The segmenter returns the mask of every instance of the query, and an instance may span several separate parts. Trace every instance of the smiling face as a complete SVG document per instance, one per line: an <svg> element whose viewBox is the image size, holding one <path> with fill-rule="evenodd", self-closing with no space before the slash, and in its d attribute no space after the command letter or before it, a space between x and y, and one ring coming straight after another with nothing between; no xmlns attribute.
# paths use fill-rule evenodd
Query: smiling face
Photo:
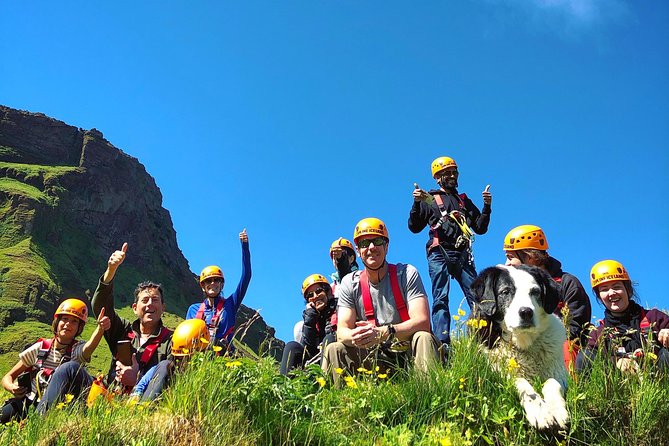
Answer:
<svg viewBox="0 0 669 446"><path fill-rule="evenodd" d="M435 178L440 187L447 189L454 189L458 187L458 181L459 173L457 167L453 166L444 169L438 173Z"/></svg>
<svg viewBox="0 0 669 446"><path fill-rule="evenodd" d="M369 234L360 237L357 241L358 246L357 246L360 257L365 266L373 270L381 268L384 264L388 249L388 242L382 237L373 234ZM371 239L375 242L370 243ZM365 247L369 243L369 245Z"/></svg>
<svg viewBox="0 0 669 446"><path fill-rule="evenodd" d="M623 281L613 281L599 285L597 290L600 299L608 310L617 313L625 312L629 305L629 295L627 290Z"/></svg>
<svg viewBox="0 0 669 446"><path fill-rule="evenodd" d="M305 291L304 295L306 300L313 305L316 310L320 311L321 309L325 308L329 299L329 288L326 284L320 283L314 283L308 287Z"/></svg>
<svg viewBox="0 0 669 446"><path fill-rule="evenodd" d="M206 279L200 283L202 289L206 297L213 299L219 296L223 288L224 282L223 278L217 277L211 277Z"/></svg>
<svg viewBox="0 0 669 446"><path fill-rule="evenodd" d="M134 313L138 318L141 325L148 327L154 327L160 321L165 308L160 291L156 288L150 287L142 290L138 293L136 302L132 306Z"/></svg>

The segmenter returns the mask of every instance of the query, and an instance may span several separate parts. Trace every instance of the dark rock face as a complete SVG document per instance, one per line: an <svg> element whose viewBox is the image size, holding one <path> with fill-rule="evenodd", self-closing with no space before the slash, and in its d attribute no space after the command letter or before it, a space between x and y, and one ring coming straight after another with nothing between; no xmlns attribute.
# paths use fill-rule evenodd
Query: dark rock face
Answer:
<svg viewBox="0 0 669 446"><path fill-rule="evenodd" d="M202 295L196 279L178 246L170 214L162 205L162 195L154 180L139 161L110 144L100 131L78 129L39 113L31 113L0 106L0 325L31 318L49 322L57 302L63 298L75 296L82 297L96 287L110 254L125 242L129 244L128 257L115 278L116 299L119 306L131 303L133 289L138 282L148 279L161 282L164 286L168 312L184 315L188 305L200 299ZM249 344L256 348L268 336L272 338L275 331L258 318L247 332ZM240 318L242 324L252 312L246 308Z"/></svg>

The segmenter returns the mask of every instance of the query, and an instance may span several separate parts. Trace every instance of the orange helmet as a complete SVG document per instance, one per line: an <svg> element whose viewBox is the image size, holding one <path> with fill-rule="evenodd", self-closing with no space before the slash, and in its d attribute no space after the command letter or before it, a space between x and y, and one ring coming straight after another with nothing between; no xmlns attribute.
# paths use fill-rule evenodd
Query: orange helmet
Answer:
<svg viewBox="0 0 669 446"><path fill-rule="evenodd" d="M377 218L369 217L370 218L365 218L359 221L355 228L354 233L354 243L358 244L357 243L359 238L365 235L379 235L389 239L388 232L385 223L381 220Z"/></svg>
<svg viewBox="0 0 669 446"><path fill-rule="evenodd" d="M355 250L352 243L348 240L342 237L341 237L336 240L332 242L330 249L330 257L332 258L333 254L332 253L334 248L341 247L350 249L354 254Z"/></svg>
<svg viewBox="0 0 669 446"><path fill-rule="evenodd" d="M82 332L88 317L88 309L86 304L81 300L74 298L70 298L63 301L58 307L54 315L52 326L53 332L56 333L59 316L66 315L70 315L75 317L81 321L78 326L77 336Z"/></svg>
<svg viewBox="0 0 669 446"><path fill-rule="evenodd" d="M604 283L616 281L630 281L630 278L625 268L620 262L613 260L605 260L597 263L592 267L590 275L591 285L593 289Z"/></svg>
<svg viewBox="0 0 669 446"><path fill-rule="evenodd" d="M432 163L431 167L432 177L436 178L437 174L445 169L449 167L457 167L455 160L449 157L442 156L435 159Z"/></svg>
<svg viewBox="0 0 669 446"><path fill-rule="evenodd" d="M328 281L323 275L317 274L313 274L304 279L304 280L302 284L302 295L304 296L305 291L312 285L318 283L322 283L328 286L329 289L329 285L330 286Z"/></svg>
<svg viewBox="0 0 669 446"><path fill-rule="evenodd" d="M549 249L547 240L543 231L540 227L533 225L521 225L509 231L504 240L503 251L513 251L525 249L534 249L542 251L546 251Z"/></svg>
<svg viewBox="0 0 669 446"><path fill-rule="evenodd" d="M222 271L219 267L215 265L211 265L204 268L200 274L200 283L204 282L208 278L216 277L220 278L224 280L224 276Z"/></svg>
<svg viewBox="0 0 669 446"><path fill-rule="evenodd" d="M86 323L88 316L88 309L86 304L82 301L78 299L74 298L70 298L63 301L59 306L54 314L54 318L60 315L71 315Z"/></svg>
<svg viewBox="0 0 669 446"><path fill-rule="evenodd" d="M172 356L185 356L205 349L209 343L210 339L209 331L205 322L201 319L189 319L180 323L175 330L172 336Z"/></svg>

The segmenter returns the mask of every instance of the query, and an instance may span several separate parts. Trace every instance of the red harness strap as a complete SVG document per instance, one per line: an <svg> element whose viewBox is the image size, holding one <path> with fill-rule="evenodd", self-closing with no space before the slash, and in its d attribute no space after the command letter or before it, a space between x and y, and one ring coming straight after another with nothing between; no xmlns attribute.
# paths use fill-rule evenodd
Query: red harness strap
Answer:
<svg viewBox="0 0 669 446"><path fill-rule="evenodd" d="M565 306L565 302L561 299L560 300L558 303L558 305L554 314L561 314L561 311L564 306ZM556 283L560 283L562 282L562 278L560 277L554 277L552 278Z"/></svg>
<svg viewBox="0 0 669 446"><path fill-rule="evenodd" d="M396 307L400 315L401 321L403 322L409 319L406 303L404 301L397 275L397 266L394 264L388 264L388 269L387 273L390 279L392 291ZM366 270L363 270L360 275L360 285L365 313L366 319L376 325L377 321L374 315L374 310L371 297L369 281L368 275Z"/></svg>
<svg viewBox="0 0 669 446"><path fill-rule="evenodd" d="M54 339L50 339L40 338L37 342L41 342L41 346L37 356L37 358L35 366L37 370L41 370L44 375L48 377L53 373L54 369L46 368L43 364L45 360L48 356L50 350ZM71 359L73 345L69 345L65 353L62 357L60 362L61 364L67 362Z"/></svg>
<svg viewBox="0 0 669 446"><path fill-rule="evenodd" d="M432 243L428 249L429 251L439 246L440 244L437 228L431 228L430 231L433 237ZM445 208L441 194L434 194L433 196L440 212L442 214L442 218L446 213ZM465 210L465 198L467 198L466 193L461 194L457 195L460 210Z"/></svg>
<svg viewBox="0 0 669 446"><path fill-rule="evenodd" d="M160 333L155 337L149 340L145 346L144 350L139 361L140 368L146 365L151 359L155 352L158 347L167 336L169 336L169 331L166 327L162 327ZM135 338L135 333L131 331L128 335L128 338L131 340Z"/></svg>
<svg viewBox="0 0 669 446"><path fill-rule="evenodd" d="M213 328L217 327L221 313L222 313L225 301L225 298L221 297L218 302L216 309L207 327ZM196 314L195 318L205 320L205 314L204 316L205 308L205 302L203 301L200 306Z"/></svg>

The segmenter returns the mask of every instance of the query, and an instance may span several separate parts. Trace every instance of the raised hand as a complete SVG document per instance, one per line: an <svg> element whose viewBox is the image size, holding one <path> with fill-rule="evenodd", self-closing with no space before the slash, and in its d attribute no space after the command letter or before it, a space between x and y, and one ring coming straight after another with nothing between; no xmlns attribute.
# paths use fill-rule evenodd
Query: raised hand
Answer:
<svg viewBox="0 0 669 446"><path fill-rule="evenodd" d="M426 191L421 189L417 183L414 183L414 189L412 192L412 194L414 201L418 202L423 200L429 195Z"/></svg>
<svg viewBox="0 0 669 446"><path fill-rule="evenodd" d="M110 328L111 324L109 317L105 316L105 308L103 307L100 312L97 319L98 326L99 326L101 330L106 331Z"/></svg>
<svg viewBox="0 0 669 446"><path fill-rule="evenodd" d="M111 255L108 261L108 265L102 279L103 283L110 283L114 276L118 267L122 264L125 259L128 246L128 242L124 242L120 250L114 251Z"/></svg>
<svg viewBox="0 0 669 446"><path fill-rule="evenodd" d="M248 242L248 236L246 230L246 228L244 228L242 232L239 233L239 237L240 241L244 243Z"/></svg>
<svg viewBox="0 0 669 446"><path fill-rule="evenodd" d="M490 185L487 185L483 192L482 193L483 201L485 205L490 205L492 201L492 193L488 190L490 190Z"/></svg>

